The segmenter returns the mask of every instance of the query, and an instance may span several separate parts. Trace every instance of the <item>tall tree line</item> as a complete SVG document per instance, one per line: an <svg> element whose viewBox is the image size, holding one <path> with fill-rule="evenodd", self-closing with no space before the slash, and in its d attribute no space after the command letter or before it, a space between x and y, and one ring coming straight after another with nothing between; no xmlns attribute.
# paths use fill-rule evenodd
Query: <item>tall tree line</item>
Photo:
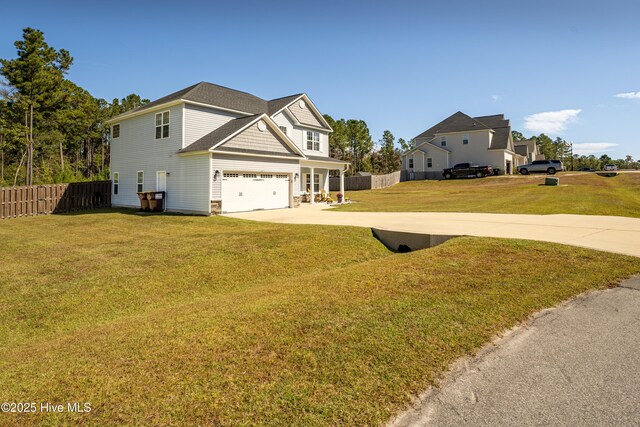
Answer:
<svg viewBox="0 0 640 427"><path fill-rule="evenodd" d="M578 170L584 168L590 168L598 170L602 169L605 164L615 164L621 169L640 169L640 163L634 160L632 156L628 155L623 159L619 159L615 160L605 154L598 157L594 155L578 155L573 153L573 147L571 142L560 137L552 138L543 133L526 138L521 132L513 130L512 134L514 142L530 139L535 141L539 149L540 153L544 155L546 159L557 159L562 161L567 169Z"/></svg>
<svg viewBox="0 0 640 427"><path fill-rule="evenodd" d="M0 60L0 186L25 185L103 179L109 179L109 129L104 122L111 117L149 102L134 94L111 102L95 98L86 90L69 80L67 76L73 63L73 58L68 50L55 48L48 45L41 31L31 28L24 28L21 40L15 42L16 58Z"/></svg>
<svg viewBox="0 0 640 427"><path fill-rule="evenodd" d="M395 146L395 138L389 130L385 130L378 144L375 144L365 121L354 119L333 119L329 114L323 116L333 129L333 133L329 137L329 148L331 157L350 162L351 166L347 173L351 174L362 171L380 174L389 173L400 169L400 151Z"/></svg>

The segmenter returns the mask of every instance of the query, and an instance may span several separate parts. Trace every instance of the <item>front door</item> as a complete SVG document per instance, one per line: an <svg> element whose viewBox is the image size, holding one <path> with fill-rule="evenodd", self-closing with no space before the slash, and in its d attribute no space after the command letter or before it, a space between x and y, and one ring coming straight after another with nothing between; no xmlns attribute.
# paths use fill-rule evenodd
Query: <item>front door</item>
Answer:
<svg viewBox="0 0 640 427"><path fill-rule="evenodd" d="M166 171L157 171L156 174L156 191L166 191Z"/></svg>

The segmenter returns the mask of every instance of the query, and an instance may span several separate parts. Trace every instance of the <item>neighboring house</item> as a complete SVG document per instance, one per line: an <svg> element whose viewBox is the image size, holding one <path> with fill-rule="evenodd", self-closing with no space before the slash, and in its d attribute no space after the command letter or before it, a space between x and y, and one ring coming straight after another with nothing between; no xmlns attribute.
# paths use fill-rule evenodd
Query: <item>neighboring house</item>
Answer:
<svg viewBox="0 0 640 427"><path fill-rule="evenodd" d="M344 190L344 173L349 163L330 158L328 137L332 129L305 93L267 101L250 94L205 82L201 82L111 119L111 172L113 184L112 205L130 207L139 206L137 191L166 191L166 210L202 214L293 207L299 206L301 194L309 190L315 193L329 190L329 171L338 171L341 177L341 190Z"/></svg>
<svg viewBox="0 0 640 427"><path fill-rule="evenodd" d="M525 159L524 164L530 163L536 160L545 160L545 156L539 152L539 148L535 140L531 139L526 140L514 141L514 146L516 153L524 157Z"/></svg>
<svg viewBox="0 0 640 427"><path fill-rule="evenodd" d="M415 147L402 155L402 163L403 175L408 179L441 179L443 170L456 164L469 162L481 166L486 165L499 169L499 173L513 174L518 161L518 156L515 151L509 121L502 114L489 116L471 117L461 112L457 112L414 138L415 142Z"/></svg>

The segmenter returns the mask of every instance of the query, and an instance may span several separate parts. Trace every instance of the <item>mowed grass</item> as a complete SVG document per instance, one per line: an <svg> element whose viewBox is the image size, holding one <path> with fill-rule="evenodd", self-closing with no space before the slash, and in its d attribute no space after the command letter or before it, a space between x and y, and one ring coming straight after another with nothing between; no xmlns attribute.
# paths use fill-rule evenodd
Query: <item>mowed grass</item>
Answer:
<svg viewBox="0 0 640 427"><path fill-rule="evenodd" d="M520 322L534 312L588 290L607 288L621 278L640 272L640 261L636 258L530 241L470 238L457 238L435 248L406 254L390 254L366 229L257 223L220 217L142 216L111 212L18 219L0 222L0 402L91 402L90 414L0 414L0 425L118 425L143 426L238 425L378 425L386 422L439 377L456 358L470 354L500 332Z"/></svg>
<svg viewBox="0 0 640 427"><path fill-rule="evenodd" d="M543 186L546 175L536 174L525 176L503 176L478 179L461 179L442 181L418 181L404 182L385 189L364 191L346 192L355 203L341 206L338 210L357 211L456 212L543 214L577 214L640 217L640 173L621 173L618 177L608 178L591 173L570 172L556 174L560 179L560 187Z"/></svg>

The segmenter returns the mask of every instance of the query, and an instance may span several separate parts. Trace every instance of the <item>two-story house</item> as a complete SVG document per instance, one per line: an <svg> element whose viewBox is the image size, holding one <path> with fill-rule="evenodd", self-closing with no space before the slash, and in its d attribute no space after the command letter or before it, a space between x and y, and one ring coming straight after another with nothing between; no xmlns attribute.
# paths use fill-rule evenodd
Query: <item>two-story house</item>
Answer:
<svg viewBox="0 0 640 427"><path fill-rule="evenodd" d="M171 94L111 119L111 152L112 202L113 206L132 207L139 206L138 191L166 191L166 210L200 214L211 214L298 206L304 192L316 193L329 190L329 171L338 171L341 177L341 192L344 193L344 173L349 163L329 158L329 135L332 129L305 93L267 101L251 94L208 83L202 82Z"/></svg>
<svg viewBox="0 0 640 427"><path fill-rule="evenodd" d="M545 160L545 155L541 154L538 145L534 139L523 140L514 142L514 146L516 153L524 157L524 163L530 163L536 160Z"/></svg>
<svg viewBox="0 0 640 427"><path fill-rule="evenodd" d="M457 112L415 137L415 147L402 155L402 168L407 179L442 179L442 170L458 163L472 163L478 165L487 165L499 170L500 174L513 174L519 156L515 153L509 120L504 118L504 114L476 117L471 117L461 112Z"/></svg>

